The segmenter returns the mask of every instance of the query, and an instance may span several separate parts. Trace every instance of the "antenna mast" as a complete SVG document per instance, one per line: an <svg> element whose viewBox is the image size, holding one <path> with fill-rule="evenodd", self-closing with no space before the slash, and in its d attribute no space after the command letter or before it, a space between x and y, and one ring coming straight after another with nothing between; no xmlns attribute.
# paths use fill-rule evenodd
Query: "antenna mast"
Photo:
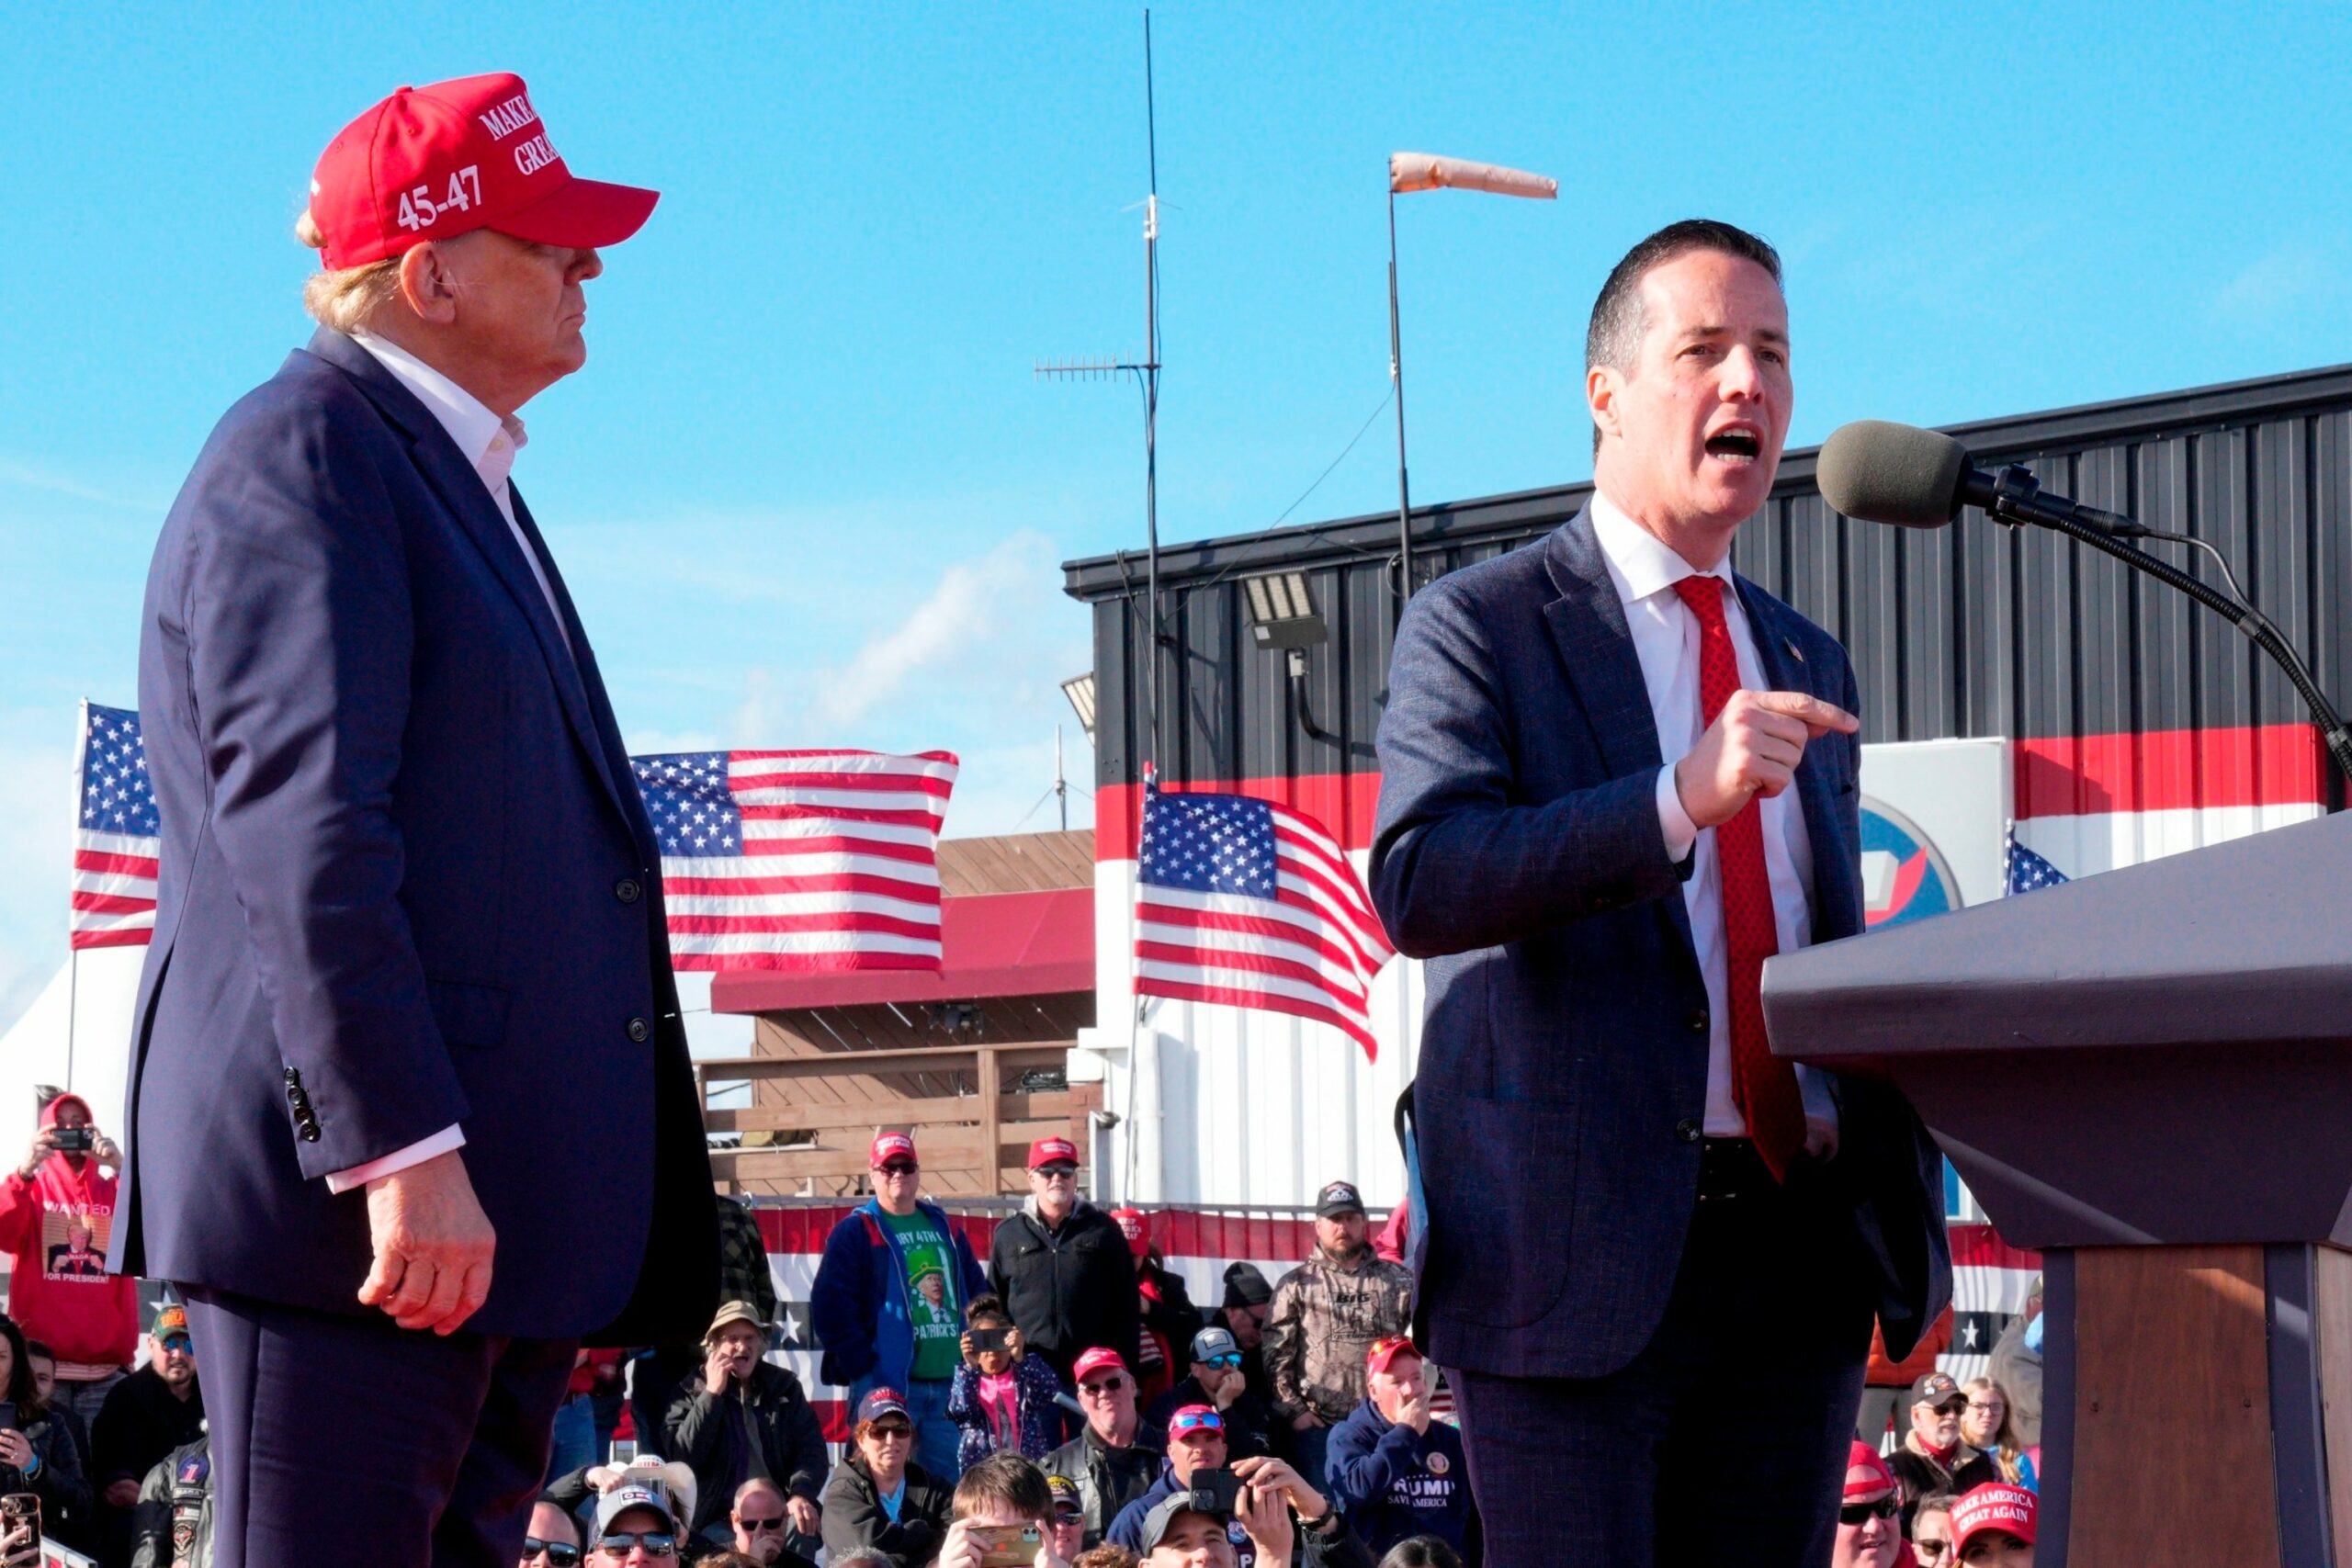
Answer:
<svg viewBox="0 0 2352 1568"><path fill-rule="evenodd" d="M1157 244L1159 234L1157 206L1156 130L1149 10L1143 12L1146 68L1148 167L1149 187L1144 208L1146 346L1140 362L1111 356L1036 362L1033 373L1039 379L1101 379L1134 375L1143 399L1147 544L1147 637L1146 641L1147 764L1159 764L1161 626L1156 495L1156 419L1161 363L1157 312Z"/></svg>

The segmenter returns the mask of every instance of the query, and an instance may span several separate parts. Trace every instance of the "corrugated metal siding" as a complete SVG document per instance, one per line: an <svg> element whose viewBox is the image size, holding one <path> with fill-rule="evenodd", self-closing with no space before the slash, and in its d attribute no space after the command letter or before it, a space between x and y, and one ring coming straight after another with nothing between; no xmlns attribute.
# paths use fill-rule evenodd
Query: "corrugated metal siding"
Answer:
<svg viewBox="0 0 2352 1568"><path fill-rule="evenodd" d="M2108 558L2046 531L2001 529L1973 512L1950 530L1921 535L1830 515L1814 486L1814 450L1789 453L1768 510L1741 533L1736 567L1840 637L1855 658L1868 737L1883 740L1972 736L2063 738L2296 723L2304 716L2289 685L2226 625ZM2352 650L2343 630L2352 610L2352 367L1954 428L1984 462L2026 461L2048 487L2211 542L2230 558L2260 606L2311 659L2325 690L2352 694ZM1373 741L1384 699L1394 615L1395 520L1390 514L1175 547L1162 553L1166 645L1161 649L1161 773L1178 782L1376 773ZM1143 762L1141 559L1130 555L1071 563L1068 591L1095 606L1099 783L1133 784ZM1538 538L1577 511L1590 489L1580 485L1421 509L1414 514L1417 573L1451 570ZM1251 646L1238 580L1276 569L1305 570L1332 641L1309 651L1303 722L1280 656ZM2211 566L2178 546L2155 548L2211 581Z"/></svg>

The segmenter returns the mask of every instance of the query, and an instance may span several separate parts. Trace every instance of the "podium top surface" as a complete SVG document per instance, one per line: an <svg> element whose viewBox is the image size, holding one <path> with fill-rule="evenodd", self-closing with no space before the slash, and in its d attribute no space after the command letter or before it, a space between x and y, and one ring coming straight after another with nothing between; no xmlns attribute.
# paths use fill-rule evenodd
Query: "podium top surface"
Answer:
<svg viewBox="0 0 2352 1568"><path fill-rule="evenodd" d="M2352 813L2344 813L1772 958L1764 969L1763 997L1774 1052L1834 1067L1940 1053L2177 1046L2237 1043L2312 1043L2352 1039Z"/></svg>

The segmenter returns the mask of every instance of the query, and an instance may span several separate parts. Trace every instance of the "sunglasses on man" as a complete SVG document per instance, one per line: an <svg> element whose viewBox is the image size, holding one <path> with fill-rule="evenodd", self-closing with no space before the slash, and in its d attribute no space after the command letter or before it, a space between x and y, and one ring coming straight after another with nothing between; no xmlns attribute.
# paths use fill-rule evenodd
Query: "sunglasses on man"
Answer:
<svg viewBox="0 0 2352 1568"><path fill-rule="evenodd" d="M184 1332L163 1336L158 1342L165 1353L193 1354L193 1338Z"/></svg>
<svg viewBox="0 0 2352 1568"><path fill-rule="evenodd" d="M786 1516L759 1517L739 1517L737 1523L746 1532L759 1533L773 1530L781 1532L786 1525Z"/></svg>
<svg viewBox="0 0 2352 1568"><path fill-rule="evenodd" d="M1951 1542L1944 1540L1916 1540L1911 1543L1916 1556L1924 1563L1933 1562L1940 1559L1949 1549Z"/></svg>
<svg viewBox="0 0 2352 1568"><path fill-rule="evenodd" d="M1243 1359L1238 1352L1228 1352L1208 1358L1203 1364L1215 1369L1230 1370L1241 1367Z"/></svg>
<svg viewBox="0 0 2352 1568"><path fill-rule="evenodd" d="M1870 1503L1842 1505L1838 1517L1840 1524L1846 1526L1859 1526L1872 1518L1885 1519L1894 1517L1899 1511L1899 1503L1895 1497L1891 1495Z"/></svg>
<svg viewBox="0 0 2352 1568"><path fill-rule="evenodd" d="M677 1537L672 1532L607 1532L600 1540L596 1548L597 1553L617 1559L626 1557L633 1548L641 1548L649 1557L664 1558L673 1556L677 1550Z"/></svg>
<svg viewBox="0 0 2352 1568"><path fill-rule="evenodd" d="M1104 1396L1116 1393L1125 1386L1126 1381L1123 1375L1114 1375L1097 1380L1080 1382L1080 1393Z"/></svg>
<svg viewBox="0 0 2352 1568"><path fill-rule="evenodd" d="M543 1555L552 1568L577 1568L582 1560L582 1551L579 1547L566 1543L554 1542L526 1536L523 1543L522 1558L526 1562Z"/></svg>
<svg viewBox="0 0 2352 1568"><path fill-rule="evenodd" d="M878 1168L884 1175L900 1176L917 1173L921 1168L916 1162L903 1160L893 1160Z"/></svg>

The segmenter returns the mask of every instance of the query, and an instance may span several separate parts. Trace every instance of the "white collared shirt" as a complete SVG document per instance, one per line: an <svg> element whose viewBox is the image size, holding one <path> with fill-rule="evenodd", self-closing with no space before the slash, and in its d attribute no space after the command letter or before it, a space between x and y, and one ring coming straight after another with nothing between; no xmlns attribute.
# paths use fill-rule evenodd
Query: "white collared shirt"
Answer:
<svg viewBox="0 0 2352 1568"><path fill-rule="evenodd" d="M350 334L433 413L483 482L528 565L569 650L569 637L544 565L517 522L513 504L510 479L513 463L528 438L523 423L514 415L500 416L438 369L389 340L364 333Z"/></svg>
<svg viewBox="0 0 2352 1568"><path fill-rule="evenodd" d="M1595 535L1626 617L1647 694L1663 761L1657 786L1657 810L1668 856L1678 862L1695 850L1694 869L1681 890L1709 1000L1710 1039L1704 1134L1712 1138L1746 1136L1746 1123L1732 1097L1727 935L1722 905L1722 870L1713 829L1699 829L1682 807L1674 781L1675 764L1694 748L1705 729L1701 716L1701 625L1672 585L1687 576L1708 575L1723 581L1725 617L1743 689L1770 690L1727 560L1702 574L1596 490L1590 506ZM1792 952L1810 943L1813 852L1796 790L1757 800L1779 951ZM1837 1112L1826 1085L1809 1067L1797 1067L1801 1089L1816 1143L1825 1133L1834 1140Z"/></svg>

